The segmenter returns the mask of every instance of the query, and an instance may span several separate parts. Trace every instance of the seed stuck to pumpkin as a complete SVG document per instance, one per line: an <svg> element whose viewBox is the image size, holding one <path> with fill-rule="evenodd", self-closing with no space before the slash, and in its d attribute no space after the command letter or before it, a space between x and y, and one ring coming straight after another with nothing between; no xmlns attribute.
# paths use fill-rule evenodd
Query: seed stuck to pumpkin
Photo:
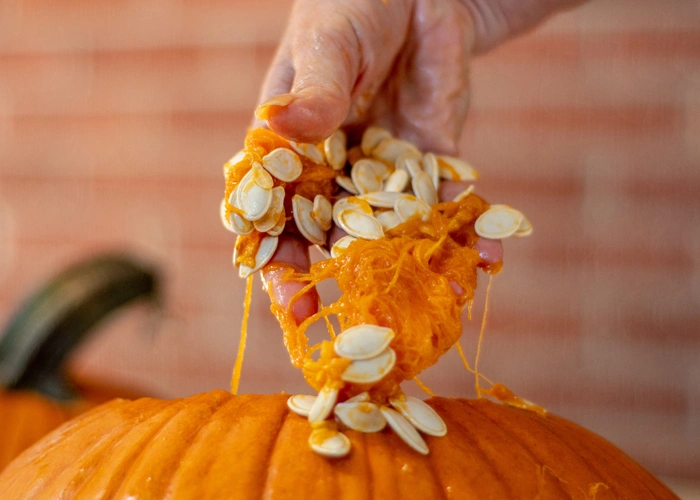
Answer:
<svg viewBox="0 0 700 500"><path fill-rule="evenodd" d="M312 407L316 400L316 396L308 395L295 395L290 397L287 401L287 405L290 410L298 415L304 417L308 417Z"/></svg>
<svg viewBox="0 0 700 500"><path fill-rule="evenodd" d="M405 396L405 398L391 398L390 401L391 406L404 416L412 425L422 432L429 435L439 437L443 436L448 432L445 424L441 417L428 405L419 399L409 396Z"/></svg>
<svg viewBox="0 0 700 500"><path fill-rule="evenodd" d="M352 361L341 375L343 381L360 384L371 384L377 382L386 376L393 368L396 362L396 354L394 350L388 347L383 352L372 358Z"/></svg>
<svg viewBox="0 0 700 500"><path fill-rule="evenodd" d="M328 386L324 386L320 391L313 404L309 410L308 419L311 424L324 421L332 412L337 400L339 389Z"/></svg>
<svg viewBox="0 0 700 500"><path fill-rule="evenodd" d="M349 439L343 434L339 432L322 428L313 430L309 438L309 444L313 451L323 456L331 458L340 458L345 456L351 451L351 444Z"/></svg>
<svg viewBox="0 0 700 500"><path fill-rule="evenodd" d="M420 435L406 418L396 411L386 406L382 406L380 409L387 422L392 429L403 441L420 454L427 455L429 452L428 446Z"/></svg>
<svg viewBox="0 0 700 500"><path fill-rule="evenodd" d="M368 402L347 402L337 404L334 409L334 413L342 423L351 429L360 432L367 433L380 432L386 425L386 420L376 404Z"/></svg>

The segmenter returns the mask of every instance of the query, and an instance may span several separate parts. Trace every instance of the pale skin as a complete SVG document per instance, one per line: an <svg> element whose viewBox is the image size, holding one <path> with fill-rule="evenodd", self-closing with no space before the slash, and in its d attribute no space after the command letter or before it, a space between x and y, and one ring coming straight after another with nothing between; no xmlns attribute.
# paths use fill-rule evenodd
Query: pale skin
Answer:
<svg viewBox="0 0 700 500"><path fill-rule="evenodd" d="M413 142L422 150L457 156L457 146L469 105L469 71L471 58L487 51L508 39L530 30L556 11L579 4L586 0L296 0L287 27L262 88L255 126L264 125L290 140L317 144L342 126L351 134L371 124L383 125L400 138ZM301 271L309 270L308 244L296 238L286 237L281 240L272 262L287 264ZM302 283L281 281L281 273L265 270L262 276L279 304L286 305ZM314 291L295 301L292 311L298 323L316 311L318 298ZM481 238L476 248L486 262L497 262L503 257L500 241ZM467 186L451 182L441 185L440 196L448 200ZM335 227L329 234L330 244L343 234Z"/></svg>

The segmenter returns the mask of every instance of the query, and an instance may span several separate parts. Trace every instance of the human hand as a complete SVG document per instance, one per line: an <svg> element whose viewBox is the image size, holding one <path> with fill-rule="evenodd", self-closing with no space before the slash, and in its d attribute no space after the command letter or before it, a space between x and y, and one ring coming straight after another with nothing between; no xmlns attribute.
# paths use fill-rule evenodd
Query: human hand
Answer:
<svg viewBox="0 0 700 500"><path fill-rule="evenodd" d="M256 111L257 120L282 136L298 142L318 143L342 126L351 132L371 124L383 126L399 137L415 144L422 150L454 155L469 105L469 63L472 56L486 51L507 39L531 28L557 9L577 4L583 0L296 0L288 25L261 92L261 104ZM306 243L291 237L281 239L272 262L289 264L301 272L309 269L309 258ZM286 305L303 284L282 281L280 271L263 271L263 277L279 304ZM318 298L313 290L295 302L292 311L298 323L316 311ZM499 261L502 255L500 243L482 239L478 249L486 261ZM458 192L463 186L443 185L442 192Z"/></svg>

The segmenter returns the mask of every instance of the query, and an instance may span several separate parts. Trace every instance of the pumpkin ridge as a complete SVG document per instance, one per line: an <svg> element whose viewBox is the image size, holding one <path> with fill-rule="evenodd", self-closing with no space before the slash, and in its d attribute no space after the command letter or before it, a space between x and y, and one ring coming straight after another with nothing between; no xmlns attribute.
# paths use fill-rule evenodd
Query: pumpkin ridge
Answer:
<svg viewBox="0 0 700 500"><path fill-rule="evenodd" d="M659 497L649 484L649 480L653 479L656 484L658 481L655 477L647 472L633 459L628 456L623 451L619 451L627 460L618 460L610 453L611 449L611 443L588 430L578 425L561 418L556 417L560 426L564 426L567 430L572 431L570 434L578 443L590 453L597 453L598 456L604 455L609 462L613 462L620 466L632 477L632 481L636 484L641 484L648 490L650 495L655 499L660 499L669 498L663 496ZM587 443L594 436L599 444L594 451ZM585 435L586 440L580 438ZM619 487L615 481L611 482Z"/></svg>
<svg viewBox="0 0 700 500"><path fill-rule="evenodd" d="M490 405L497 405L487 400L488 404L480 403L478 399L473 406L480 406L477 410L480 414L506 432L513 439L521 443L529 451L535 449L532 446L528 447L526 442L522 441L518 434L513 432L512 420L495 420L482 410L489 411L495 409ZM549 468L553 476L557 479L556 487L573 500L573 495L564 487L567 485L582 493L585 498L587 493L577 484L567 481L558 474L550 467L546 465L547 461L536 455L538 468L541 474L544 474L545 468ZM612 480L601 474L599 470L590 466L590 462L575 451L566 441L555 435L558 442L562 444L564 448L570 452L569 456L576 456L579 461L584 465L581 467L590 473L595 473L595 479L591 479L609 486L609 484ZM533 422L548 435L552 435L550 428L553 416L549 414L543 417L533 412L513 407L514 415L518 414L530 422ZM530 433L527 434L534 440L538 439ZM541 493L542 486L538 483L539 493ZM545 448L544 453L549 455L549 451ZM509 424L505 426L501 424ZM588 483L587 485L595 483Z"/></svg>
<svg viewBox="0 0 700 500"><path fill-rule="evenodd" d="M104 480L99 473L94 475L82 487L80 493L89 498L93 498L100 492L107 492L114 497L114 492L119 491L126 477L128 478L135 463L155 436L179 414L178 406L182 408L182 400L176 400L167 405L161 406L157 411L142 419L129 428L128 432L124 433L110 452L110 471L104 474ZM153 424L153 428L147 428L155 420L160 420ZM95 493L90 494L90 489L95 489ZM170 414L164 415L168 410Z"/></svg>
<svg viewBox="0 0 700 500"><path fill-rule="evenodd" d="M217 402L221 399L222 395L218 393L204 393L188 398L175 400L169 405L161 410L158 415L164 412L168 413L167 417L150 435L146 440L142 442L143 446L132 456L136 459L128 463L128 467L114 494L115 498L128 493L134 484L140 485L146 483L138 481L143 463L152 463L149 459L154 453L157 457L159 450L164 447L163 443L178 443L173 449L167 451L172 455L181 456L177 454L188 440L183 434L183 430L179 431L177 441L164 439L170 437L172 433L172 427L180 424L183 420L187 422L191 415L195 416L202 413L206 414L206 408L213 395ZM147 483L151 489L145 491L144 493L161 495L170 483L169 479L173 471L164 467L167 461L160 461L160 468L157 475L158 481L148 481ZM147 420L143 420L133 430L142 432ZM169 477L167 472L172 472Z"/></svg>
<svg viewBox="0 0 700 500"><path fill-rule="evenodd" d="M275 439L268 448L265 455L264 470L268 471L259 494L256 498L268 498L271 493L271 482L274 480L275 470L271 468L272 460L280 440L281 430L291 417L296 417L289 411L285 411L287 408L286 404L281 412L280 416L274 428L275 432Z"/></svg>
<svg viewBox="0 0 700 500"><path fill-rule="evenodd" d="M440 410L439 414L444 419L458 427L465 442L469 443L470 447L478 452L481 458L480 465L486 465L495 478L493 482L499 484L505 491L502 498L519 498L512 490L508 477L503 475L499 469L495 466L493 458L486 451L480 443L478 438L473 433L473 429L467 426L467 422L462 418L455 414L457 409L465 412L471 415L470 420L474 420L474 416L479 417L480 413L469 404L460 399L438 398L430 398L431 406L435 405ZM480 428L480 432L487 436L489 435ZM453 402L459 403L457 405L449 404ZM452 431L448 428L448 433Z"/></svg>
<svg viewBox="0 0 700 500"><path fill-rule="evenodd" d="M435 455L431 453L428 457L428 462L430 466L431 473L436 484L437 484L438 488L442 495L441 498L445 500L449 500L445 485L443 484L440 476L438 475L436 465L434 462Z"/></svg>
<svg viewBox="0 0 700 500"><path fill-rule="evenodd" d="M546 466L545 461L540 457L536 455L518 435L513 433L510 429L500 425L498 421L492 418L488 415L482 412L480 407L487 408L491 408L491 405L495 405L495 407L500 409L503 405L500 403L493 403L487 400L481 400L473 401L458 399L461 404L469 408L476 415L483 420L488 422L501 431L506 438L518 445L519 449L523 451L528 457L532 459L532 463L538 472L542 472ZM563 495L567 495L573 500L573 498L565 489L559 480L556 484L557 490ZM541 486L538 481L538 498L541 493ZM479 401L485 401L481 404ZM513 408L515 411L517 408Z"/></svg>
<svg viewBox="0 0 700 500"><path fill-rule="evenodd" d="M374 493L374 477L369 456L369 451L367 435L366 433L360 433L363 435L361 437L364 454L364 461L366 470L365 475L368 495L366 497L372 500L376 500Z"/></svg>

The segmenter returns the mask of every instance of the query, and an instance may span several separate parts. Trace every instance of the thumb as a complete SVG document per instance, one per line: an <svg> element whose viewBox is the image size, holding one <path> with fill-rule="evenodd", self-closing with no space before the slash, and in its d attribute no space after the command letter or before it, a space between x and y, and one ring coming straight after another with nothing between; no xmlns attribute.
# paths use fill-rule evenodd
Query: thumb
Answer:
<svg viewBox="0 0 700 500"><path fill-rule="evenodd" d="M301 8L303 1L291 19L288 35L291 39L287 40L294 76L289 94L269 96L269 100L259 106L255 113L258 119L266 120L269 127L278 134L295 141L307 143L317 143L329 136L342 125L349 112L352 92L357 79L360 63L360 46L350 21L331 12L325 17L316 12ZM278 64L290 64L279 60Z"/></svg>

